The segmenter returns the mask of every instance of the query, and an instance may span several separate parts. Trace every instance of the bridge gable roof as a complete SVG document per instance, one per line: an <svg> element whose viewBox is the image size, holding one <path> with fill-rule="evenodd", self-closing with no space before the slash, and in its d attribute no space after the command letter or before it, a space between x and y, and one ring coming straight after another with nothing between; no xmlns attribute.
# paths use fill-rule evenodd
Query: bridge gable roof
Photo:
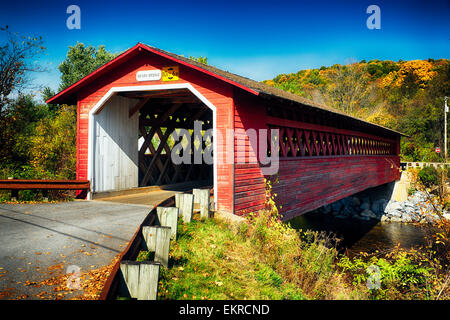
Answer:
<svg viewBox="0 0 450 320"><path fill-rule="evenodd" d="M340 115L344 117L363 124L378 128L391 134L404 135L404 134L388 128L368 122L359 118L348 115L341 111L299 96L295 94L253 80L212 66L203 64L198 62L164 50L144 44L138 43L115 58L46 101L47 103L60 104L76 104L79 91L103 75L109 72L117 66L128 61L143 51L155 54L185 66L196 70L225 82L246 92L253 95L268 99L274 98L286 103L294 103L299 105L299 107L304 106Z"/></svg>

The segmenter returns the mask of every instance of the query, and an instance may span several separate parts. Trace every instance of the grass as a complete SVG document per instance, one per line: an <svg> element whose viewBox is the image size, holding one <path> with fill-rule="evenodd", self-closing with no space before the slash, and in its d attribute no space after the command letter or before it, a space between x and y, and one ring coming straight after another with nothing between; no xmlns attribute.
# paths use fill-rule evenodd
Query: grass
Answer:
<svg viewBox="0 0 450 320"><path fill-rule="evenodd" d="M240 223L231 223L215 218L203 221L196 217L188 224L184 224L180 221L178 227L178 240L171 243L170 250L169 269L161 268L158 295L159 299L193 300L198 299L225 300L231 299L246 300L252 299L291 300L316 299L367 299L384 300L413 299L417 300L440 299L448 299L450 295L449 276L447 264L438 259L438 251L433 245L426 250L411 249L406 251L396 247L386 253L369 254L365 253L350 258L337 252L335 239L323 233L296 230L276 219L267 212L262 212L257 216L252 216ZM137 261L152 260L151 252L140 251ZM439 246L444 243L439 237Z"/></svg>
<svg viewBox="0 0 450 320"><path fill-rule="evenodd" d="M177 241L171 244L169 269L162 270L159 292L159 299L277 299L299 300L304 299L345 299L362 298L359 292L346 286L338 270L334 268L333 264L337 251L326 247L326 239L313 232L301 233L271 218L266 212L257 217L237 225L228 223L218 219L212 219L205 221L194 220L189 224L179 224L179 232Z"/></svg>

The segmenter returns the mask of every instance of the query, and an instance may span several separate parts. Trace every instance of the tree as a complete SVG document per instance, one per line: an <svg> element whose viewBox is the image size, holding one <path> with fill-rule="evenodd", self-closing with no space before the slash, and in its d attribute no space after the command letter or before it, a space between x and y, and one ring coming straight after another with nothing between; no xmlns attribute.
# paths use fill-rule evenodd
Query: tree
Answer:
<svg viewBox="0 0 450 320"><path fill-rule="evenodd" d="M19 36L17 33L12 33L7 26L0 28L1 32L6 33L6 42L0 46L0 117L2 117L6 107L11 101L9 97L11 93L15 91L19 92L30 85L28 77L29 73L42 70L39 66L33 63L32 59L41 54L46 49L43 45L42 37Z"/></svg>
<svg viewBox="0 0 450 320"><path fill-rule="evenodd" d="M20 94L16 99L11 100L3 115L0 119L2 127L0 131L0 161L3 165L7 164L17 166L28 163L29 159L29 152L31 145L30 138L34 135L35 129L39 121L50 116L47 105L41 105L36 103L31 94Z"/></svg>
<svg viewBox="0 0 450 320"><path fill-rule="evenodd" d="M355 115L357 110L356 107L360 107L360 103L365 99L368 93L366 90L368 81L367 72L363 69L365 65L363 65L356 63L347 65L334 67L329 74L329 79L332 81L328 88L328 94L332 101L332 105L336 108L345 112L351 115Z"/></svg>
<svg viewBox="0 0 450 320"><path fill-rule="evenodd" d="M203 57L201 56L197 57L189 56L189 59L203 64L208 65L208 61L207 63L208 58L207 57Z"/></svg>
<svg viewBox="0 0 450 320"><path fill-rule="evenodd" d="M50 87L46 86L41 90L41 94L44 101L46 101L52 97L56 94ZM53 116L61 107L60 105L48 104L49 113L50 112Z"/></svg>
<svg viewBox="0 0 450 320"><path fill-rule="evenodd" d="M76 106L71 106L63 105L57 112L54 117L42 119L38 124L35 130L35 134L31 139L30 155L31 159L30 163L35 171L41 176L53 177L67 179L75 179L76 155Z"/></svg>
<svg viewBox="0 0 450 320"><path fill-rule="evenodd" d="M63 90L108 62L118 55L106 51L105 46L99 46L96 48L91 45L86 47L83 43L78 43L74 46L70 46L65 60L60 64L58 68L61 73L61 82L59 90Z"/></svg>

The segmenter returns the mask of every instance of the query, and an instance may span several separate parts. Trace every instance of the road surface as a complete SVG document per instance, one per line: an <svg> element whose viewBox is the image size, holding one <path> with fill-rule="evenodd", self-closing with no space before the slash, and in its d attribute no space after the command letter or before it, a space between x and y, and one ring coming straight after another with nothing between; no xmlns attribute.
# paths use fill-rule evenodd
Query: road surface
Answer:
<svg viewBox="0 0 450 320"><path fill-rule="evenodd" d="M71 266L72 271L79 266L81 272L96 269L110 264L113 258L123 251L140 224L150 211L153 203L142 205L96 201L74 201L70 202L34 204L0 204L0 299L14 299L18 298L29 299L51 299L51 295L46 295L41 293L52 291L51 287L32 285L54 276L67 273L67 269ZM76 296L82 294L76 290L69 296Z"/></svg>

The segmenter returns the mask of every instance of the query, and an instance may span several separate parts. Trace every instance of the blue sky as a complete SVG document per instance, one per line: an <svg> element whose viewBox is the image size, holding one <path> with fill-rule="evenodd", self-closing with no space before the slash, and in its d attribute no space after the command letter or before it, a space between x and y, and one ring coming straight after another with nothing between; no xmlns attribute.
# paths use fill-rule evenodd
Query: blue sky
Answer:
<svg viewBox="0 0 450 320"><path fill-rule="evenodd" d="M383 59L398 60L450 58L450 1L378 1L319 1L211 1L153 1L42 1L25 4L20 1L3 1L0 10L0 26L8 25L10 29L24 35L42 35L48 51L37 61L49 71L33 76L35 83L57 89L60 75L57 66L64 60L69 46L80 42L97 46L104 44L109 51L120 52L140 42L186 56L207 56L209 64L259 81L272 78L278 74L357 60ZM69 30L66 26L67 15L66 10L70 4L77 4L81 10L81 30ZM381 8L381 30L370 30L366 27L367 7L374 4Z"/></svg>

